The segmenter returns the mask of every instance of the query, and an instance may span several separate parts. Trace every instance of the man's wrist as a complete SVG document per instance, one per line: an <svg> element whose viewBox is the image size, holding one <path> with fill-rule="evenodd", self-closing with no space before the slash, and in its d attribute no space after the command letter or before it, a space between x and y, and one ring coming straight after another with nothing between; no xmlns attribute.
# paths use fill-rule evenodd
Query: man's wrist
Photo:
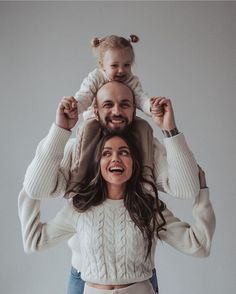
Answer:
<svg viewBox="0 0 236 294"><path fill-rule="evenodd" d="M63 125L63 126L56 122L55 121L55 125L60 128L71 132L71 129L68 128Z"/></svg>
<svg viewBox="0 0 236 294"><path fill-rule="evenodd" d="M168 130L162 130L163 135L167 138L175 136L179 134L179 132L177 128L175 126L175 128Z"/></svg>

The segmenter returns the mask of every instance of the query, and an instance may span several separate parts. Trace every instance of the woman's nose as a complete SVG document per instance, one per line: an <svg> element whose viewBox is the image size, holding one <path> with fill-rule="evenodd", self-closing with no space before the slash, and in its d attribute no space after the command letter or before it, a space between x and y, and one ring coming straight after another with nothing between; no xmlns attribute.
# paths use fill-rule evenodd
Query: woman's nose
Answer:
<svg viewBox="0 0 236 294"><path fill-rule="evenodd" d="M120 160L119 155L115 153L116 154L113 154L112 158L112 162L120 162Z"/></svg>

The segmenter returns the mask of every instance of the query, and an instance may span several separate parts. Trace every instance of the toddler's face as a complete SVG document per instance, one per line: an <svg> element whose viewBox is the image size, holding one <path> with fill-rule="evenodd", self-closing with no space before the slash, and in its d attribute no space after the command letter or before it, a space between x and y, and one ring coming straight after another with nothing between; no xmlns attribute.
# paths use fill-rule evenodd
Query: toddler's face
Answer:
<svg viewBox="0 0 236 294"><path fill-rule="evenodd" d="M115 49L109 50L105 52L103 57L102 64L100 64L101 69L103 70L111 81L118 81L122 82L126 80L131 74L132 59L132 55L130 49L131 48L126 48L122 49Z"/></svg>

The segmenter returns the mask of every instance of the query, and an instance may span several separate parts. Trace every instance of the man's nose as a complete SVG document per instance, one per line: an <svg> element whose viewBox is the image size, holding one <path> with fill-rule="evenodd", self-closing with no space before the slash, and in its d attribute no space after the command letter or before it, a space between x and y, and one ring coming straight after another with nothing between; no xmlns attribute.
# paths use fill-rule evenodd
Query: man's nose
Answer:
<svg viewBox="0 0 236 294"><path fill-rule="evenodd" d="M121 112L120 109L119 105L114 105L112 109L112 114L115 115L120 115Z"/></svg>

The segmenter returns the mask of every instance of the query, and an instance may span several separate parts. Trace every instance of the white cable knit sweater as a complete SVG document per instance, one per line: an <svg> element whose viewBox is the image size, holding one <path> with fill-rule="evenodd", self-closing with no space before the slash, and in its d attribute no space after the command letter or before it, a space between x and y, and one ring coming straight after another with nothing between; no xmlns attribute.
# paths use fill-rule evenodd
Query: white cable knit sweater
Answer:
<svg viewBox="0 0 236 294"><path fill-rule="evenodd" d="M39 251L54 245L62 240L75 236L72 251L74 257L72 261L73 266L80 272L83 280L94 283L103 284L124 284L147 280L152 276L152 270L154 267L154 256L157 240L153 240L152 250L150 256L145 261L146 253L146 243L139 229L135 226L123 204L123 200L114 200L108 199L99 206L93 207L83 213L79 213L74 210L70 201L59 211L55 218L49 222L45 223L40 222L40 201L30 198L24 189L20 193L18 200L18 208L21 224L24 248L26 252L35 251ZM208 256L210 251L212 237L215 229L215 218L208 193L208 189L202 189L196 198L193 210L193 216L195 220L195 224L191 226L187 223L181 221L177 218L166 208L163 212L164 217L166 221L166 231L161 231L160 234L161 239L181 252L198 257Z"/></svg>
<svg viewBox="0 0 236 294"><path fill-rule="evenodd" d="M60 128L53 124L48 134L38 145L35 156L33 160L27 169L24 181L24 187L29 196L35 199L40 199L48 197L56 197L64 195L68 181L73 158L73 149L75 145L75 139L69 139L71 132ZM163 191L178 198L194 198L199 192L198 169L196 161L185 140L184 135L180 133L174 137L164 138L165 148L155 137L153 142L154 158L154 171L157 188L159 191Z"/></svg>

